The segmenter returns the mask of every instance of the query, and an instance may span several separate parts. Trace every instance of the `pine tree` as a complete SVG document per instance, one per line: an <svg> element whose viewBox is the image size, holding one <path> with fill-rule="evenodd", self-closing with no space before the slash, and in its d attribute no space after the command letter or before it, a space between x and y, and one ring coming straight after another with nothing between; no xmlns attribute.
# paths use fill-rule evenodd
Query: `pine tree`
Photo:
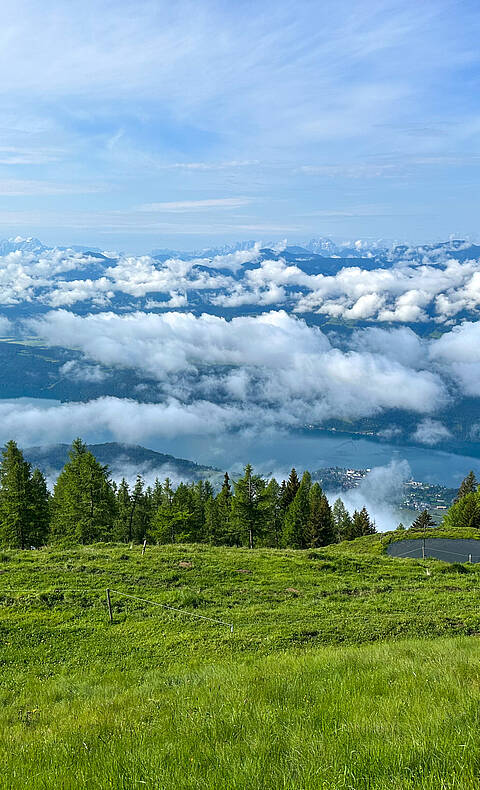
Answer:
<svg viewBox="0 0 480 790"><path fill-rule="evenodd" d="M336 532L332 512L327 498L323 492L318 482L312 485L309 494L309 509L308 530L312 546L316 547L325 546L336 542Z"/></svg>
<svg viewBox="0 0 480 790"><path fill-rule="evenodd" d="M150 525L150 519L151 515L149 506L150 502L144 490L144 482L141 475L137 475L136 481L130 498L129 531L130 539L140 544L144 540L148 529Z"/></svg>
<svg viewBox="0 0 480 790"><path fill-rule="evenodd" d="M101 465L80 439L75 439L69 454L69 458L55 484L52 502L52 515L51 528L53 539L84 543L89 543L110 538L112 533L116 512L115 496L109 478L108 467Z"/></svg>
<svg viewBox="0 0 480 790"><path fill-rule="evenodd" d="M215 499L216 513L216 527L215 542L217 545L226 544L230 544L232 540L232 507L233 497L228 473L225 473L223 485L219 493Z"/></svg>
<svg viewBox="0 0 480 790"><path fill-rule="evenodd" d="M191 542L200 542L203 536L198 532L194 511L194 493L191 486L184 483L180 483L175 491L172 502L172 511L177 514L182 514L182 518L177 519L177 541L182 543Z"/></svg>
<svg viewBox="0 0 480 790"><path fill-rule="evenodd" d="M460 486L456 497L454 501L457 502L463 497L467 494L476 492L478 487L478 483L474 473L472 469L462 482Z"/></svg>
<svg viewBox="0 0 480 790"><path fill-rule="evenodd" d="M174 543L179 542L179 535L181 535L183 528L183 523L188 520L191 514L187 512L177 510L167 501L159 507L152 519L148 535L158 543Z"/></svg>
<svg viewBox="0 0 480 790"><path fill-rule="evenodd" d="M218 516L216 501L214 497L210 497L205 504L204 508L205 528L206 541L212 545L218 545L219 537L221 532L220 525L220 520Z"/></svg>
<svg viewBox="0 0 480 790"><path fill-rule="evenodd" d="M131 502L129 486L125 478L122 479L115 492L116 504L116 515L114 524L113 535L115 540L123 542L132 542L131 515Z"/></svg>
<svg viewBox="0 0 480 790"><path fill-rule="evenodd" d="M353 522L342 500L338 498L333 505L332 514L337 537L337 541L349 540L353 538Z"/></svg>
<svg viewBox="0 0 480 790"><path fill-rule="evenodd" d="M158 508L163 501L163 488L157 476L155 480L154 485L152 492L151 499L151 506L154 514Z"/></svg>
<svg viewBox="0 0 480 790"><path fill-rule="evenodd" d="M235 483L235 493L233 499L233 520L241 543L246 539L249 548L253 548L258 538L262 533L264 528L267 506L265 491L265 481L260 476L253 474L252 466L248 463L244 470L244 476Z"/></svg>
<svg viewBox="0 0 480 790"><path fill-rule="evenodd" d="M309 521L310 509L309 496L311 485L311 477L309 473L305 472L294 499L290 505L285 515L284 525L282 537L282 546L299 549L303 549L311 545L312 537L309 528Z"/></svg>
<svg viewBox="0 0 480 790"><path fill-rule="evenodd" d="M285 514L295 497L300 486L300 482L295 468L292 468L287 482L283 481L282 484L282 491L281 506Z"/></svg>
<svg viewBox="0 0 480 790"><path fill-rule="evenodd" d="M34 538L34 533L32 529L32 503L30 485L30 464L24 460L23 454L14 441L9 441L2 453L0 468L0 541L2 546L24 549L30 546Z"/></svg>
<svg viewBox="0 0 480 790"><path fill-rule="evenodd" d="M50 524L50 496L45 477L39 469L35 468L31 474L30 483L31 517L31 527L30 538L32 545L37 547L44 545L47 541Z"/></svg>
<svg viewBox="0 0 480 790"><path fill-rule="evenodd" d="M442 522L442 526L447 529L464 528L469 528L480 529L480 493L477 491L468 493L463 496L452 505L447 512Z"/></svg>
<svg viewBox="0 0 480 790"><path fill-rule="evenodd" d="M424 509L414 521L411 525L410 529L413 531L423 531L431 527L436 527L436 523L432 517L428 510Z"/></svg>
<svg viewBox="0 0 480 790"><path fill-rule="evenodd" d="M376 533L376 529L374 524L370 519L369 514L364 506L360 511L355 510L352 519L352 537L350 539Z"/></svg>
<svg viewBox="0 0 480 790"><path fill-rule="evenodd" d="M267 540L269 546L279 547L283 525L283 510L281 504L282 489L274 477L269 482L266 488L266 504L267 526Z"/></svg>

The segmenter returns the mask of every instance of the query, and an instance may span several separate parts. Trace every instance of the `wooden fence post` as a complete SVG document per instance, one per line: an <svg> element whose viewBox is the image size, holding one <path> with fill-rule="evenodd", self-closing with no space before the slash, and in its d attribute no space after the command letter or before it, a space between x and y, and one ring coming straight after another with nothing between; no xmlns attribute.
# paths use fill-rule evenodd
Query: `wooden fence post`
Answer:
<svg viewBox="0 0 480 790"><path fill-rule="evenodd" d="M107 588L106 592L107 598L107 602L109 614L110 623L113 624L113 618L111 602L110 595L110 589Z"/></svg>

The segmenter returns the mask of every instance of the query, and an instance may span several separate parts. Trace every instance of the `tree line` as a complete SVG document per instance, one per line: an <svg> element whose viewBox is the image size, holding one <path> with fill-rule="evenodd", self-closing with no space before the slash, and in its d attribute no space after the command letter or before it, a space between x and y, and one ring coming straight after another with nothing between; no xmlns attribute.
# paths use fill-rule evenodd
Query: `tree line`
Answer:
<svg viewBox="0 0 480 790"><path fill-rule="evenodd" d="M215 545L287 547L299 549L322 546L377 532L365 507L350 515L340 498L332 507L318 482L313 482L308 471L299 478L294 468L287 479L279 483L274 478L267 480L254 472L248 463L241 478L233 482L226 472L220 491L216 492L208 480L191 483L181 483L174 488L169 479L147 487L139 474L133 487L124 479L118 484L111 480L108 467L101 465L79 437L73 443L66 462L50 493L44 476L38 468L33 470L14 441L9 441L3 450L0 463L0 546L15 548L31 548L51 543L84 544L102 541L172 543L202 542Z"/></svg>

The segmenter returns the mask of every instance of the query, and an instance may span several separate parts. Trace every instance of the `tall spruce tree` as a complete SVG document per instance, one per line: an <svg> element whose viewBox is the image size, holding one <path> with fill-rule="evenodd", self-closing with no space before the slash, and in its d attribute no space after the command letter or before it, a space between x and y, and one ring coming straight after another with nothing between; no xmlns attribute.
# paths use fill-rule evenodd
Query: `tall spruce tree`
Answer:
<svg viewBox="0 0 480 790"><path fill-rule="evenodd" d="M477 492L478 487L478 483L475 475L472 469L462 482L460 486L456 497L454 501L457 502L463 497L468 494Z"/></svg>
<svg viewBox="0 0 480 790"><path fill-rule="evenodd" d="M282 489L281 506L285 514L294 499L300 486L300 482L295 468L292 467L288 480L282 482Z"/></svg>
<svg viewBox="0 0 480 790"><path fill-rule="evenodd" d="M224 479L221 490L215 499L216 519L216 528L215 541L216 545L225 544L229 545L232 541L232 509L233 497L228 473L225 473Z"/></svg>
<svg viewBox="0 0 480 790"><path fill-rule="evenodd" d="M77 438L72 445L68 460L56 481L52 501L52 513L51 530L54 540L65 540L69 542L89 543L111 538L116 512L115 496L109 478L108 467L102 466L88 449L81 439Z"/></svg>
<svg viewBox="0 0 480 790"><path fill-rule="evenodd" d="M45 477L39 468L35 468L31 474L30 483L31 515L31 530L30 539L33 545L37 547L43 545L47 542L50 525L50 496Z"/></svg>
<svg viewBox="0 0 480 790"><path fill-rule="evenodd" d="M375 525L371 520L365 506L359 511L355 510L352 519L352 538L359 537L376 533L376 529Z"/></svg>
<svg viewBox="0 0 480 790"><path fill-rule="evenodd" d="M332 510L332 514L337 538L338 541L349 540L353 538L353 522L341 498L338 498L334 503Z"/></svg>
<svg viewBox="0 0 480 790"><path fill-rule="evenodd" d="M332 512L327 498L321 488L318 482L312 485L309 494L309 511L308 528L312 546L317 547L325 546L336 542L336 532Z"/></svg>
<svg viewBox="0 0 480 790"><path fill-rule="evenodd" d="M115 492L116 504L116 512L113 531L113 537L116 541L125 542L132 542L131 513L131 501L129 485L125 478L122 479Z"/></svg>
<svg viewBox="0 0 480 790"><path fill-rule="evenodd" d="M442 526L447 529L466 528L480 529L480 493L477 491L466 494L451 505L442 522Z"/></svg>
<svg viewBox="0 0 480 790"><path fill-rule="evenodd" d="M285 515L282 539L282 546L300 549L304 549L311 545L312 539L309 520L310 512L310 507L309 496L311 485L311 475L306 471L303 476L299 487L296 494Z"/></svg>
<svg viewBox="0 0 480 790"><path fill-rule="evenodd" d="M31 545L34 538L32 527L32 505L30 469L30 464L25 461L22 452L14 441L9 441L3 450L0 466L0 541L3 546L24 549Z"/></svg>
<svg viewBox="0 0 480 790"><path fill-rule="evenodd" d="M284 514L281 504L282 489L275 478L272 478L266 487L266 499L267 533L266 538L269 545L276 547L280 545L281 536L283 525L283 518Z"/></svg>
<svg viewBox="0 0 480 790"><path fill-rule="evenodd" d="M432 527L436 527L436 522L432 517L428 510L424 509L416 518L411 525L410 529L413 531L423 531Z"/></svg>
<svg viewBox="0 0 480 790"><path fill-rule="evenodd" d="M247 464L244 470L244 475L235 484L235 493L233 499L233 517L234 525L240 543L247 543L249 548L253 548L258 538L261 537L264 529L267 510L267 503L265 493L266 486L264 480L259 475L255 475L251 465Z"/></svg>

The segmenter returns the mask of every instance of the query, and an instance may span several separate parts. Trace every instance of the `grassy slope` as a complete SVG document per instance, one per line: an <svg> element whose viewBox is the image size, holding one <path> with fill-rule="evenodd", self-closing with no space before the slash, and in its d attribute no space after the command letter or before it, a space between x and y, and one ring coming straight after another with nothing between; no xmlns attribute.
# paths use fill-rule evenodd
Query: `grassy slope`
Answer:
<svg viewBox="0 0 480 790"><path fill-rule="evenodd" d="M406 530L389 532L381 538L382 545L392 542L414 539L433 538L466 539L480 540L480 530L473 528L444 528L440 525L431 529L426 530L424 535L423 531Z"/></svg>
<svg viewBox="0 0 480 790"><path fill-rule="evenodd" d="M382 555L382 538L373 537L314 552L227 549L187 546L149 548L143 558L139 548L100 546L66 551L4 552L0 557L0 636L2 642L0 700L0 787L57 788L277 788L296 790L303 788L478 788L480 761L472 742L478 737L480 675L476 634L480 631L479 566L465 566L465 573L437 561L398 560ZM235 623L234 630L114 596L115 625L109 626L104 599L106 586ZM178 566L181 560L193 563L191 569Z"/></svg>

